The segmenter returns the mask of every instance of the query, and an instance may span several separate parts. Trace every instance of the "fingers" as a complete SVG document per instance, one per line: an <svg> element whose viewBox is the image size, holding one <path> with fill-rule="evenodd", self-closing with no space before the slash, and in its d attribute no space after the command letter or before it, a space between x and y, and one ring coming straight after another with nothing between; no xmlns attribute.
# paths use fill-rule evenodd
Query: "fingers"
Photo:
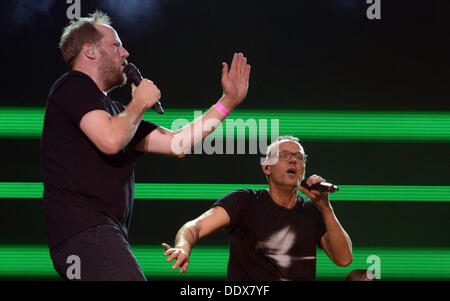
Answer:
<svg viewBox="0 0 450 301"><path fill-rule="evenodd" d="M165 248L167 250L169 250L171 248L170 245L166 244L167 243L162 243L161 246Z"/></svg>
<svg viewBox="0 0 450 301"><path fill-rule="evenodd" d="M302 193L306 195L311 199L318 198L321 196L322 192L318 191L313 189L309 190L306 188L302 186L298 186L298 188ZM314 174L315 175L310 176L306 181L306 185L310 187L316 184L318 184L322 182L326 182L326 180L319 176Z"/></svg>
<svg viewBox="0 0 450 301"><path fill-rule="evenodd" d="M230 101L234 107L241 103L246 96L248 88L249 83L250 67L247 63L247 59L243 55L242 53L234 53L232 62L229 71L227 65L223 62L222 77L221 83L223 88L224 94Z"/></svg>
<svg viewBox="0 0 450 301"><path fill-rule="evenodd" d="M183 267L181 267L179 272L182 273L186 272L188 267L188 263L187 261L181 266Z"/></svg>
<svg viewBox="0 0 450 301"><path fill-rule="evenodd" d="M169 254L167 255L171 255L167 258L167 260L165 261L170 262L174 259L177 258L180 253L180 250L174 249L172 249L167 251Z"/></svg>
<svg viewBox="0 0 450 301"><path fill-rule="evenodd" d="M167 260L168 263L174 259L176 259L175 263L172 265L171 269L174 270L181 266L180 271L180 273L182 273L187 270L188 257L180 250L175 250L169 257Z"/></svg>
<svg viewBox="0 0 450 301"><path fill-rule="evenodd" d="M246 65L245 68L245 72L244 76L246 81L248 82L249 80L250 75L251 67L250 65Z"/></svg>
<svg viewBox="0 0 450 301"><path fill-rule="evenodd" d="M239 73L241 74L245 74L245 68L247 64L245 63L247 63L247 59L244 57L242 53L240 53L239 56L239 65L238 63Z"/></svg>
<svg viewBox="0 0 450 301"><path fill-rule="evenodd" d="M309 186L313 186L311 185L317 184L322 182L326 182L326 180L319 176L315 174L311 176L307 179L306 184Z"/></svg>
<svg viewBox="0 0 450 301"><path fill-rule="evenodd" d="M243 76L248 79L250 71L250 67L251 66L247 65L247 60L242 53L234 53L230 69L230 72L233 72Z"/></svg>
<svg viewBox="0 0 450 301"><path fill-rule="evenodd" d="M131 93L133 99L134 98L136 87L132 82L131 87L131 91L132 89Z"/></svg>
<svg viewBox="0 0 450 301"><path fill-rule="evenodd" d="M170 255L169 256L166 260L167 262L171 262L172 260L176 259L176 262L171 267L173 270L179 267L180 267L180 273L182 273L186 272L188 265L188 256L180 249L175 248L171 248L169 244L164 243L160 244L166 249L166 250L163 255L166 256Z"/></svg>
<svg viewBox="0 0 450 301"><path fill-rule="evenodd" d="M147 79L143 79L140 84L136 88L134 92L134 96L133 99L134 99L146 110L154 105L161 97L161 93L157 86L151 81Z"/></svg>
<svg viewBox="0 0 450 301"><path fill-rule="evenodd" d="M234 53L230 69L230 72L238 72L239 68L238 66L240 58L239 55L240 54Z"/></svg>
<svg viewBox="0 0 450 301"><path fill-rule="evenodd" d="M175 251L176 250L170 247L171 246L165 245L168 246L164 248L166 248L166 250L163 254L163 256L168 256L174 253Z"/></svg>
<svg viewBox="0 0 450 301"><path fill-rule="evenodd" d="M302 186L298 186L298 188L300 191L311 199L316 198L316 195L311 191Z"/></svg>
<svg viewBox="0 0 450 301"><path fill-rule="evenodd" d="M179 250L177 251L176 251L168 258L168 262L172 261L170 260L169 260L172 256L172 259L177 259L173 266L172 265L172 269L176 269L177 268L182 264L184 263L187 258L184 253L183 253Z"/></svg>

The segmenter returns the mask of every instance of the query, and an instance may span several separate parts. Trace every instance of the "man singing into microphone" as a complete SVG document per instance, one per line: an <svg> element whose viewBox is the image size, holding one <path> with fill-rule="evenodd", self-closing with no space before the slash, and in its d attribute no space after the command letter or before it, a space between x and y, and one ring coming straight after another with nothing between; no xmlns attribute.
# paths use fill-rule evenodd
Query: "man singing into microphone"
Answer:
<svg viewBox="0 0 450 301"><path fill-rule="evenodd" d="M73 21L65 28L60 41L61 54L71 70L56 81L48 95L41 144L41 171L44 184L43 204L46 229L52 261L56 270L64 279L99 280L142 280L146 279L131 250L128 241L128 232L134 197L134 162L137 155L147 152L171 155L181 157L199 141L205 138L225 119L226 115L242 102L247 93L250 68L242 54L235 54L230 67L223 62L222 77L223 97L201 117L179 130L174 132L142 119L144 112L155 105L160 98L160 92L154 83L145 79L132 90L132 100L126 107L110 98L107 93L114 88L125 84L126 80L123 69L129 54L124 48L107 15L96 11L88 17ZM215 125L206 130L196 124ZM73 264L79 264L78 271L67 268ZM173 141L182 141L186 144L181 146ZM174 145L182 149L174 151Z"/></svg>
<svg viewBox="0 0 450 301"><path fill-rule="evenodd" d="M181 227L176 235L174 249L164 242L162 246L166 249L163 256L168 256L167 261L177 260L171 269L180 268L180 273L186 272L192 247L201 238L220 229L227 229L230 236L230 250L227 274L227 279L239 281L244 280L260 281L283 280L315 280L316 264L316 245L322 248L333 262L339 266L348 266L352 261L352 247L351 240L338 221L329 202L328 192L298 186L305 174L306 155L297 138L290 136L284 136L268 146L266 160L261 168L267 178L269 186L268 190L241 189L227 194L214 203L213 207L194 220L188 222ZM326 181L319 176L313 175L307 179L306 184L310 187ZM298 189L311 199L307 199L296 194Z"/></svg>

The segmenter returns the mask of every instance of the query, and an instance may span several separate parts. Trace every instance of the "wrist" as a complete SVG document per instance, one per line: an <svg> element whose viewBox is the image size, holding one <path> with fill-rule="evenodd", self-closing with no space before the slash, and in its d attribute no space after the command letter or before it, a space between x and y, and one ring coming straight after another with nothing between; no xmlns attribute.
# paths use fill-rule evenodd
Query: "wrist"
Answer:
<svg viewBox="0 0 450 301"><path fill-rule="evenodd" d="M333 209L331 205L332 204L327 204L329 205L326 205L318 207L320 211L323 215L326 214L330 214L330 213L332 214L333 213Z"/></svg>
<svg viewBox="0 0 450 301"><path fill-rule="evenodd" d="M178 244L180 245L176 245L175 248L178 249L182 250L188 257L190 255L191 247L184 244Z"/></svg>
<svg viewBox="0 0 450 301"><path fill-rule="evenodd" d="M145 102L140 100L134 97L127 107L127 109L129 108L137 114L140 115L145 113L149 108L147 108Z"/></svg>
<svg viewBox="0 0 450 301"><path fill-rule="evenodd" d="M232 112L227 109L227 108L222 105L220 101L218 101L214 106L216 110L220 112L224 117L226 117Z"/></svg>
<svg viewBox="0 0 450 301"><path fill-rule="evenodd" d="M224 94L218 101L224 108L226 110L231 113L234 109L236 106L231 98Z"/></svg>

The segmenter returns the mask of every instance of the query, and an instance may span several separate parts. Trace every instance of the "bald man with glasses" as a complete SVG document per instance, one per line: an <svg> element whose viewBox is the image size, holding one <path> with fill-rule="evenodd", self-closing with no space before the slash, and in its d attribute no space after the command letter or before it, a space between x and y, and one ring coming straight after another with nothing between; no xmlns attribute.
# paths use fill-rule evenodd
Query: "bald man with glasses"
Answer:
<svg viewBox="0 0 450 301"><path fill-rule="evenodd" d="M244 189L234 191L222 197L207 211L195 219L184 224L176 234L174 249L165 243L161 243L165 249L164 256L168 256L167 262L176 260L171 269L180 268L179 273L187 272L192 248L198 240L221 229L228 230L230 237L230 252L227 273L227 280L243 281L241 280L260 281L285 280L306 281L315 280L316 272L316 246L321 247L337 266L348 266L352 261L352 244L350 238L338 221L329 200L328 192L323 192L313 189L307 189L298 184L304 179L307 156L297 137L283 136L268 147L266 159L262 166L262 170L268 181L269 189L258 190ZM309 187L326 181L318 175L313 175L305 181ZM309 199L298 195L298 190L310 198Z"/></svg>

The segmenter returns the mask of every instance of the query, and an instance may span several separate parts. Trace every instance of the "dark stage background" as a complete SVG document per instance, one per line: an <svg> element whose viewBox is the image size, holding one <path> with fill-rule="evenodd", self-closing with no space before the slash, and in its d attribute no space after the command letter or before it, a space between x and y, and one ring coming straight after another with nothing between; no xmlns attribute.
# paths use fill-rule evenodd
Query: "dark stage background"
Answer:
<svg viewBox="0 0 450 301"><path fill-rule="evenodd" d="M113 24L130 56L128 60L139 66L144 75L154 81L161 90L163 106L168 114L172 109L207 110L221 95L220 77L222 61L231 62L233 52L243 52L252 68L248 96L238 109L273 111L286 110L297 112L312 110L367 112L389 111L402 112L433 112L450 113L449 88L449 1L381 0L381 20L369 20L365 14L370 5L364 0L253 1L182 1L176 0L132 1L81 1L81 15L85 16L99 8L111 16ZM450 200L448 192L440 201L399 201L386 199L382 201L337 201L332 203L338 218L351 237L355 250L398 250L400 255L387 262L380 259L388 280L431 279L450 279L450 273L434 274L434 266L449 264L443 262L415 274L415 263L427 263L435 253L450 250ZM2 1L0 6L2 43L0 59L2 70L0 109L17 108L44 108L48 91L55 80L67 70L57 46L63 28L68 22L66 11L70 5L62 1ZM317 173L339 185L449 186L450 140L430 141L373 141L323 140L305 139L303 145L311 158L307 168L307 175ZM178 183L243 184L266 184L259 166L260 155L192 155L181 160L157 155L146 155L137 159L135 173L137 183ZM0 276L4 279L57 279L44 255L42 272L30 272L19 259L7 256L7 247L23 250L36 246L45 251L46 240L43 223L41 198L9 198L4 184L0 203L0 246L5 259L0 264ZM157 246L163 241L172 243L177 230L184 222L197 216L210 207L214 199L136 199L129 239L133 246ZM0 140L1 160L0 183L41 182L39 166L39 137L2 136ZM228 238L224 231L202 240L198 247L227 246ZM130 99L130 89L128 85L111 92L112 97L126 105ZM389 271L411 253L417 254L407 268ZM209 274L206 267L204 273L191 278L223 279L225 274ZM363 259L350 265L345 271L370 266ZM167 275L144 269L150 279L166 279ZM318 279L343 279L331 273L318 273ZM173 272L173 278L178 279L178 273ZM188 272L183 279L191 279Z"/></svg>

